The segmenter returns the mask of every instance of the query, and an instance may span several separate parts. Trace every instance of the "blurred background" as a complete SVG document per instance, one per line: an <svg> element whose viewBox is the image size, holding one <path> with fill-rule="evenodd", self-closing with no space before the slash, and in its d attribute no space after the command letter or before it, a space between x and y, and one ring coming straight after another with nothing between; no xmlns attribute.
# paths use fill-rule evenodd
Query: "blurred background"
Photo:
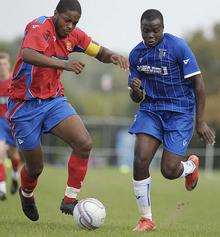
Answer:
<svg viewBox="0 0 220 237"><path fill-rule="evenodd" d="M195 134L189 147L188 153L196 153L201 155L201 164L203 168L210 172L214 169L220 168L220 45L220 18L219 13L220 1L216 0L209 1L187 0L179 2L158 0L151 1L141 0L136 1L116 0L107 1L95 0L86 1L81 0L82 8L82 17L78 26L90 35L94 40L100 44L127 56L132 48L141 41L140 28L139 23L142 12L149 8L155 8L161 11L164 16L165 31L186 39L194 52L202 71L206 86L207 97L206 110L206 120L216 132L216 139L215 148L206 146ZM132 123L135 112L138 107L129 99L127 87L127 73L114 66L100 63L96 60L80 54L75 54L70 56L82 60L86 65L84 72L78 76L64 72L63 77L66 95L84 121L93 139L94 147L91 157L91 165L95 166L118 165L123 173L129 171L133 156L134 137L127 133L128 127ZM23 0L15 1L9 0L1 2L0 27L0 51L4 51L9 53L14 64L26 24L33 19L42 15L51 16L59 0ZM71 150L60 140L51 135L47 135L42 138L45 154L45 159L48 163L58 166L64 166ZM153 166L159 165L160 150L154 160Z"/></svg>

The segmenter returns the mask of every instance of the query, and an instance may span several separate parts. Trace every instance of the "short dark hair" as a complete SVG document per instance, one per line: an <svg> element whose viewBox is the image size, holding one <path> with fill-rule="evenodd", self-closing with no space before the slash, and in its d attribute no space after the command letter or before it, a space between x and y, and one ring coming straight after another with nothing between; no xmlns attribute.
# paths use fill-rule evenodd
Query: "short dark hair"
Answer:
<svg viewBox="0 0 220 237"><path fill-rule="evenodd" d="M160 19L161 22L164 27L164 22L162 13L158 10L154 9L149 9L147 10L143 13L141 17L141 21L144 19L146 19L150 21L157 19Z"/></svg>
<svg viewBox="0 0 220 237"><path fill-rule="evenodd" d="M56 9L58 13L62 13L68 11L68 10L72 11L76 11L81 14L81 6L78 0L60 0L56 8Z"/></svg>

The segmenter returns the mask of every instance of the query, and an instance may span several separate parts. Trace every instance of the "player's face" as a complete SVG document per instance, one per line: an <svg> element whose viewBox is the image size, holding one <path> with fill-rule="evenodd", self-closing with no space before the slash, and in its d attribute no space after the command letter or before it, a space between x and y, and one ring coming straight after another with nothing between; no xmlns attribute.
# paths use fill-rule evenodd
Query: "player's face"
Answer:
<svg viewBox="0 0 220 237"><path fill-rule="evenodd" d="M8 60L9 59L3 58L1 59L0 60L0 77L5 78L6 75L7 77L10 71L10 64Z"/></svg>
<svg viewBox="0 0 220 237"><path fill-rule="evenodd" d="M162 23L160 19L155 19L150 21L146 19L143 19L141 22L141 29L142 37L145 43L151 47L155 46L161 39L163 36L163 30L164 28Z"/></svg>
<svg viewBox="0 0 220 237"><path fill-rule="evenodd" d="M55 23L56 32L60 38L64 38L68 36L72 30L76 27L76 25L78 22L81 16L81 14L76 11L67 10L67 11L63 13L58 13L56 10L54 15Z"/></svg>

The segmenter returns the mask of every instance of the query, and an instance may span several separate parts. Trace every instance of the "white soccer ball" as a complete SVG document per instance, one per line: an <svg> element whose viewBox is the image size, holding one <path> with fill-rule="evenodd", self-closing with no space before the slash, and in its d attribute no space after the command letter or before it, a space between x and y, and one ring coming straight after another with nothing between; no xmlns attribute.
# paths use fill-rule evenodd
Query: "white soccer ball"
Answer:
<svg viewBox="0 0 220 237"><path fill-rule="evenodd" d="M87 198L78 202L78 203L75 207L73 213L73 217L78 226L84 229L93 230L98 228L104 223L106 215L106 211L104 205L98 200L94 198Z"/></svg>

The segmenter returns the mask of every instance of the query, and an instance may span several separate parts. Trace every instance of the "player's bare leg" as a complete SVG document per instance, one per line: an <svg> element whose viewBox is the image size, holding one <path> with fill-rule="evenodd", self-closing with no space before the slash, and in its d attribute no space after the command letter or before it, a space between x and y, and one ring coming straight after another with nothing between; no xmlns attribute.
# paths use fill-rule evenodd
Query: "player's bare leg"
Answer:
<svg viewBox="0 0 220 237"><path fill-rule="evenodd" d="M82 121L78 115L73 115L64 120L51 130L53 134L59 137L68 144L70 145L73 150L69 159L68 164L68 177L66 189L64 198L61 203L60 210L66 214L73 215L73 210L77 202L77 195L80 191L82 184L86 174L90 152L92 147L92 142L91 138Z"/></svg>
<svg viewBox="0 0 220 237"><path fill-rule="evenodd" d="M177 155L174 154L165 150L164 150L161 162L161 171L164 177L168 179L175 179L181 177L185 177L185 185L187 190L189 191L193 190L196 186L198 181L199 175L199 159L197 156L193 155L189 156L188 160L184 162L185 158L184 157Z"/></svg>
<svg viewBox="0 0 220 237"><path fill-rule="evenodd" d="M11 161L12 165L12 178L10 190L11 194L15 194L17 192L18 188L19 169L20 161L20 155L16 148L17 147L9 146L9 148L7 152L8 157Z"/></svg>
<svg viewBox="0 0 220 237"><path fill-rule="evenodd" d="M6 141L0 141L0 200L4 201L5 199L6 201L6 169L4 164L4 160L6 156L6 154L8 147L5 142Z"/></svg>
<svg viewBox="0 0 220 237"><path fill-rule="evenodd" d="M35 204L34 194L34 190L37 185L38 178L41 173L43 169L43 156L42 151L40 145L39 147L34 149L30 151L21 151L21 154L25 162L25 164L22 168L20 173L21 179L21 186L19 189L19 193L21 201L23 211L28 218L33 221L37 221L39 218L39 216L37 208Z"/></svg>
<svg viewBox="0 0 220 237"><path fill-rule="evenodd" d="M150 196L151 184L151 179L149 169L150 164L160 144L160 141L153 137L149 135L143 134L137 134L136 137L134 160L133 169L133 179L134 191L136 198L136 200L141 217L136 226L133 230L141 232L144 231L150 231L155 230L156 226L152 219L151 204Z"/></svg>

